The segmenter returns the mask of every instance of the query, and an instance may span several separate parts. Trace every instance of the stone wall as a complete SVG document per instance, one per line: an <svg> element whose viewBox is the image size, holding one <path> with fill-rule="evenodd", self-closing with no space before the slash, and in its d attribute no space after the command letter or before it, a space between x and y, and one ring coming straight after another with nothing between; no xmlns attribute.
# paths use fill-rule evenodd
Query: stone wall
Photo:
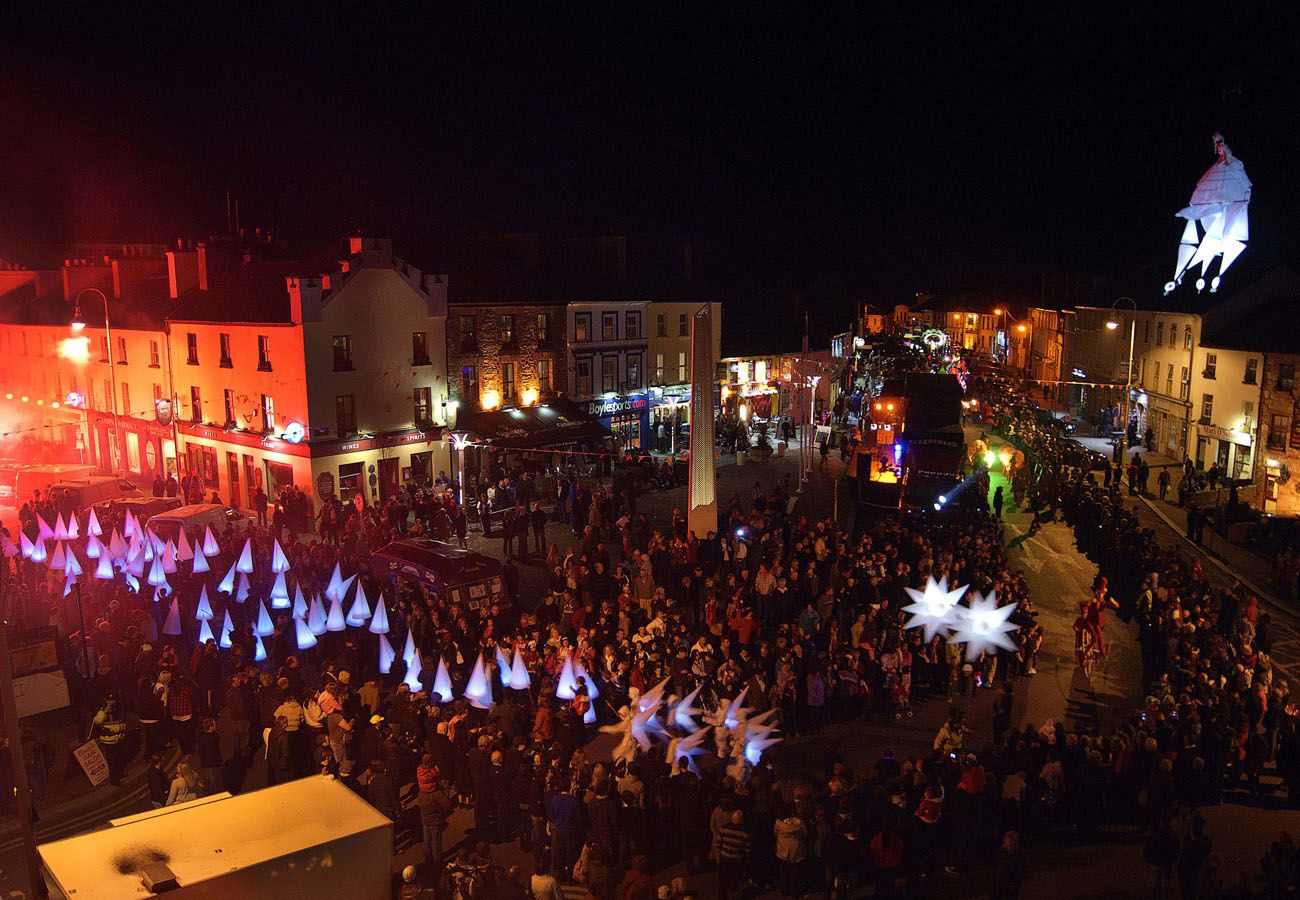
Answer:
<svg viewBox="0 0 1300 900"><path fill-rule="evenodd" d="M543 401L562 392L567 381L567 358L565 348L565 304L472 304L454 303L449 306L446 329L447 367L451 398L467 408L477 408L483 395L495 391L502 397L503 405L519 405L524 391L537 388ZM478 366L479 397L463 397L462 369L466 366ZM515 364L516 401L506 402L501 370L505 361ZM550 360L552 388L550 392L540 390L538 379L538 362L543 359ZM538 315L549 312L551 318L549 340L539 344ZM503 324L505 315L515 316L514 342L503 346ZM466 316L474 317L474 340L468 341L464 330Z"/></svg>

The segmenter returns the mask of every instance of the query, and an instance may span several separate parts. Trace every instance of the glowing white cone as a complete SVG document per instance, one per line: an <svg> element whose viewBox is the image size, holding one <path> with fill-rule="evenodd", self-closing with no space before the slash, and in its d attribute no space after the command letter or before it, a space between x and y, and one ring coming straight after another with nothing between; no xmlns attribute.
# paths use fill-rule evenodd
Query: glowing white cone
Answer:
<svg viewBox="0 0 1300 900"><path fill-rule="evenodd" d="M319 636L325 633L327 629L326 616L325 611L318 596L313 595L309 608L307 620L308 625L314 635Z"/></svg>
<svg viewBox="0 0 1300 900"><path fill-rule="evenodd" d="M247 538L236 564L236 569L240 572L247 574L251 574L254 570L251 542L251 538Z"/></svg>
<svg viewBox="0 0 1300 900"><path fill-rule="evenodd" d="M53 537L57 540L66 540L68 536L65 523L61 513L57 515L55 524L53 530Z"/></svg>
<svg viewBox="0 0 1300 900"><path fill-rule="evenodd" d="M262 637L267 637L274 633L274 627L264 602L259 601L259 610L255 630L256 634Z"/></svg>
<svg viewBox="0 0 1300 900"><path fill-rule="evenodd" d="M418 656L412 632L408 629L405 643L402 654L402 658L409 670L413 668L418 668L417 662Z"/></svg>
<svg viewBox="0 0 1300 900"><path fill-rule="evenodd" d="M227 609L224 614L218 642L219 646L224 649L229 649L231 646L231 635L233 631L233 624Z"/></svg>
<svg viewBox="0 0 1300 900"><path fill-rule="evenodd" d="M182 633L179 608L177 599L173 596L163 628L164 634L175 636L180 636Z"/></svg>
<svg viewBox="0 0 1300 900"><path fill-rule="evenodd" d="M470 678L465 690L463 696L473 706L480 709L488 709L492 702L491 688L486 675L482 653L479 653Z"/></svg>
<svg viewBox="0 0 1300 900"><path fill-rule="evenodd" d="M362 585L358 580L353 603L346 617L347 625L354 627L362 627L366 625L371 615L371 611Z"/></svg>
<svg viewBox="0 0 1300 900"><path fill-rule="evenodd" d="M281 609L289 609L291 605L284 572L277 572L270 594L272 608Z"/></svg>
<svg viewBox="0 0 1300 900"><path fill-rule="evenodd" d="M326 599L331 601L342 598L339 589L342 583L342 579L339 564L336 562L328 584L324 591L324 595Z"/></svg>
<svg viewBox="0 0 1300 900"><path fill-rule="evenodd" d="M520 651L516 648L511 667L511 687L516 690L526 690L530 688L531 684L531 680L530 675L525 665Z"/></svg>
<svg viewBox="0 0 1300 900"><path fill-rule="evenodd" d="M510 688L513 686L512 681L512 671L510 663L506 658L499 646L495 646L495 659L501 683L504 688Z"/></svg>
<svg viewBox="0 0 1300 900"><path fill-rule="evenodd" d="M179 530L178 539L175 545L175 549L176 553L175 558L179 561L186 561L193 558L194 553L186 532L183 528Z"/></svg>
<svg viewBox="0 0 1300 900"><path fill-rule="evenodd" d="M69 516L66 530L67 538L71 540L77 539L80 535L79 523L75 514Z"/></svg>
<svg viewBox="0 0 1300 900"><path fill-rule="evenodd" d="M377 600L374 612L369 625L369 632L377 634L387 634L390 629L389 623L386 611L386 606L382 594Z"/></svg>
<svg viewBox="0 0 1300 900"><path fill-rule="evenodd" d="M137 576L129 572L124 575L124 579L127 586L132 593L139 594L140 586ZM155 595L155 601L158 599Z"/></svg>
<svg viewBox="0 0 1300 900"><path fill-rule="evenodd" d="M97 559L106 553L105 549L97 536L91 535L88 540L85 551L86 558Z"/></svg>
<svg viewBox="0 0 1300 900"><path fill-rule="evenodd" d="M290 568L290 564L278 540L274 538L273 543L272 571L278 573L288 572Z"/></svg>
<svg viewBox="0 0 1300 900"><path fill-rule="evenodd" d="M203 540L203 551L206 556L211 557L218 555L220 551L220 547L212 531L210 526L205 526L205 532Z"/></svg>
<svg viewBox="0 0 1300 900"><path fill-rule="evenodd" d="M127 545L122 536L115 527L111 533L108 548L112 557L117 560L121 560L126 556Z"/></svg>
<svg viewBox="0 0 1300 900"><path fill-rule="evenodd" d="M38 541L45 542L57 538L53 530L43 516L37 516L38 530Z"/></svg>
<svg viewBox="0 0 1300 900"><path fill-rule="evenodd" d="M254 658L256 662L262 662L266 660L267 656L265 648L260 635L255 637L255 651Z"/></svg>
<svg viewBox="0 0 1300 900"><path fill-rule="evenodd" d="M94 577L99 580L112 580L114 577L114 571L111 558L106 554L99 556Z"/></svg>
<svg viewBox="0 0 1300 900"><path fill-rule="evenodd" d="M217 588L218 592L230 595L234 593L235 584L237 572L235 564L232 563L231 567L219 583Z"/></svg>
<svg viewBox="0 0 1300 900"><path fill-rule="evenodd" d="M159 587L167 583L166 574L163 568L162 560L158 557L155 557L150 567L147 582L154 587Z"/></svg>
<svg viewBox="0 0 1300 900"><path fill-rule="evenodd" d="M248 599L250 592L250 585L249 580L246 574L240 572L235 595L236 602L242 604Z"/></svg>
<svg viewBox="0 0 1300 900"><path fill-rule="evenodd" d="M420 672L419 666L408 667L405 675L403 681L408 687L412 693L422 690L422 685L419 678Z"/></svg>
<svg viewBox="0 0 1300 900"><path fill-rule="evenodd" d="M436 671L433 687L433 692L441 697L443 702L448 702L453 699L453 690L451 680L446 666L445 659L440 657Z"/></svg>
<svg viewBox="0 0 1300 900"><path fill-rule="evenodd" d="M177 547L169 540L160 556L162 562L163 570L166 574L175 574L177 570Z"/></svg>
<svg viewBox="0 0 1300 900"><path fill-rule="evenodd" d="M300 582L295 587L295 592L292 610L292 617L297 618L306 619L308 612L308 607Z"/></svg>
<svg viewBox="0 0 1300 900"><path fill-rule="evenodd" d="M196 574L202 574L210 571L210 567L208 563L207 556L203 553L201 548L195 548L193 554L192 571Z"/></svg>
<svg viewBox="0 0 1300 900"><path fill-rule="evenodd" d="M35 545L25 533L20 531L20 553L23 559L31 560L33 555Z"/></svg>
<svg viewBox="0 0 1300 900"><path fill-rule="evenodd" d="M63 569L65 576L72 577L80 576L83 572L82 568L74 552L70 548L66 554L65 563Z"/></svg>
<svg viewBox="0 0 1300 900"><path fill-rule="evenodd" d="M52 570L62 570L66 561L64 545L62 541L56 541L54 552L49 557L47 561L48 567Z"/></svg>
<svg viewBox="0 0 1300 900"><path fill-rule="evenodd" d="M70 576L66 577L62 594L62 596L66 598L71 592L74 585L77 584L77 578L74 574Z"/></svg>
<svg viewBox="0 0 1300 900"><path fill-rule="evenodd" d="M301 619L295 619L294 621L297 650L303 651L315 646L318 642L316 637L311 630L305 621Z"/></svg>
<svg viewBox="0 0 1300 900"><path fill-rule="evenodd" d="M561 672L557 681L555 696L559 699L571 701L576 696L575 691L577 685L572 656L566 653Z"/></svg>
<svg viewBox="0 0 1300 900"><path fill-rule="evenodd" d="M346 621L340 600L336 599L331 601L326 621L326 630L333 632L338 632L346 630Z"/></svg>
<svg viewBox="0 0 1300 900"><path fill-rule="evenodd" d="M390 674L392 665L396 658L396 653L386 637L382 632L376 635L379 641L378 660L378 672L385 675Z"/></svg>
<svg viewBox="0 0 1300 900"><path fill-rule="evenodd" d="M139 527L131 511L129 509L126 511L123 529L123 533L126 538L130 539L138 536L139 531Z"/></svg>
<svg viewBox="0 0 1300 900"><path fill-rule="evenodd" d="M215 637L212 632L208 620L202 620L200 625L198 641L200 646L204 645L210 641L215 641Z"/></svg>
<svg viewBox="0 0 1300 900"><path fill-rule="evenodd" d="M201 590L195 614L196 620L209 621L215 617L208 597L206 585L201 588Z"/></svg>
<svg viewBox="0 0 1300 900"><path fill-rule="evenodd" d="M93 507L92 507L88 517L87 530L88 534L98 537L102 535L103 532Z"/></svg>

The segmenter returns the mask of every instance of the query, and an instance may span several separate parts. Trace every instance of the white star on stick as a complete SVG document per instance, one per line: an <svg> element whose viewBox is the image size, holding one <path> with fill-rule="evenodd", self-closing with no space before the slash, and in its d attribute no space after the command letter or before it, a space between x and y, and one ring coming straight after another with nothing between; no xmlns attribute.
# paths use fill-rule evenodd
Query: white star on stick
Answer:
<svg viewBox="0 0 1300 900"><path fill-rule="evenodd" d="M938 633L955 625L957 616L957 603L969 587L963 586L952 591L948 591L946 575L937 582L929 576L923 591L905 587L906 592L915 602L903 608L903 612L910 613L912 617L905 623L905 628L923 627L926 641L930 641Z"/></svg>
<svg viewBox="0 0 1300 900"><path fill-rule="evenodd" d="M1007 621L1018 605L1014 603L999 607L995 591L984 598L977 591L971 595L968 609L959 609L955 632L949 640L966 644L966 658L974 661L982 652L991 652L997 647L1013 652L1017 647L1008 635L1019 628Z"/></svg>

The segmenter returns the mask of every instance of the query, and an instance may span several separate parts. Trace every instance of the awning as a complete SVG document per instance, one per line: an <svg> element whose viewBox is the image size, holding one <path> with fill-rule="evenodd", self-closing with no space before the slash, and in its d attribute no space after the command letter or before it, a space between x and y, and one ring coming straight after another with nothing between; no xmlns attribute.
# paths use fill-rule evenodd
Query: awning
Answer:
<svg viewBox="0 0 1300 900"><path fill-rule="evenodd" d="M595 442L610 437L611 433L598 420L582 411L578 406L570 401L560 399L543 405L513 409L485 411L459 411L454 432L466 434L476 444L505 449L529 449L570 445L580 442Z"/></svg>

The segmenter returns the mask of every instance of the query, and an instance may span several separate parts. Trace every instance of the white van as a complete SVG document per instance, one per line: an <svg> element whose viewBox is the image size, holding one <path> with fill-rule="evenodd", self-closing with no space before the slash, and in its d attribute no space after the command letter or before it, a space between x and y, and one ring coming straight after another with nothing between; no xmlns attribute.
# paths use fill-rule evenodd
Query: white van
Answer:
<svg viewBox="0 0 1300 900"><path fill-rule="evenodd" d="M71 494L73 507L78 510L117 498L140 498L145 495L130 482L113 476L102 476L96 475L77 480L67 480L54 483L47 489L50 495L61 499Z"/></svg>
<svg viewBox="0 0 1300 900"><path fill-rule="evenodd" d="M220 534L229 528L241 531L248 529L249 519L243 512L217 504L205 503L188 505L156 514L148 521L148 528L164 540L175 539L182 527L192 541L202 539L206 528L210 526L215 534Z"/></svg>
<svg viewBox="0 0 1300 900"><path fill-rule="evenodd" d="M13 474L13 487L11 496L5 497L4 504L18 507L32 500L35 492L40 491L44 499L45 492L50 486L59 482L84 480L92 476L96 470L94 465L72 464L42 464L17 467ZM9 491L0 491L0 495L8 495Z"/></svg>

